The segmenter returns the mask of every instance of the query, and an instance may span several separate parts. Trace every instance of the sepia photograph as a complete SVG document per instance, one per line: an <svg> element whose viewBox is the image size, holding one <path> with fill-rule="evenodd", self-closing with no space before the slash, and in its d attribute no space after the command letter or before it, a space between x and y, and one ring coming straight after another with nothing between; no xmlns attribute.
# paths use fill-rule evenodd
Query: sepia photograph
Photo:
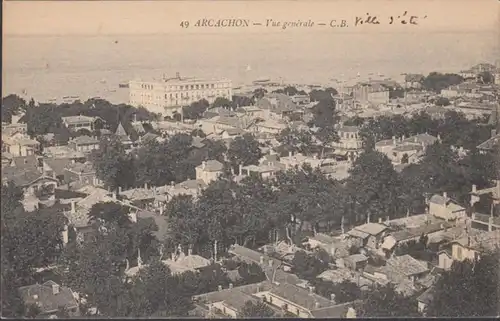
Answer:
<svg viewBox="0 0 500 321"><path fill-rule="evenodd" d="M172 319L195 318L311 318L500 317L500 0L240 0L74 1L4 0L2 6L1 203L1 317L14 319L159 318Z"/></svg>

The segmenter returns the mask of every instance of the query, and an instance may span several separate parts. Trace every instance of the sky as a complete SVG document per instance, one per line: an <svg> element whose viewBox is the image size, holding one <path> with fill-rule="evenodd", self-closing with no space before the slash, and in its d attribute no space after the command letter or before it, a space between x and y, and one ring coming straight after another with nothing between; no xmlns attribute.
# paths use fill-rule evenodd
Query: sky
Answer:
<svg viewBox="0 0 500 321"><path fill-rule="evenodd" d="M197 28L193 26L198 19L209 18L217 19L230 18L249 19L253 22L265 23L267 19L286 21L303 20L324 21L328 24L331 19L345 19L353 22L356 16L376 15L388 22L388 15L400 15L407 10L408 15L427 16L418 26L388 25L353 27L341 30L341 32L388 32L411 29L425 32L454 31L492 31L499 30L499 43L500 39L500 1L496 0L298 0L266 1L256 0L216 1L212 0L196 1L11 1L3 1L3 31L5 35L126 35L175 33L246 32L296 32L295 28L286 30L254 26L247 28ZM319 29L315 28L312 32L340 32L339 29L324 27ZM181 21L189 21L191 27L181 28ZM300 32L311 32L311 29L301 28Z"/></svg>

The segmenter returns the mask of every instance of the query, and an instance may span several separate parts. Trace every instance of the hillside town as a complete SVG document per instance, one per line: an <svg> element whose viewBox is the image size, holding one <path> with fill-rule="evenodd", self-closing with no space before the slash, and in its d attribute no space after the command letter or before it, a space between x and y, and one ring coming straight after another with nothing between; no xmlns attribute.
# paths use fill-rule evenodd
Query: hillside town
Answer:
<svg viewBox="0 0 500 321"><path fill-rule="evenodd" d="M355 85L336 88L283 83L262 79L235 89L230 80L186 78L178 74L155 81L130 81L130 101L118 106L100 98L59 104L29 101L12 94L2 98L2 270L2 316L35 318L130 317L181 318L283 318L442 317L500 316L500 68L486 62L455 73L406 74L403 82L387 79L359 79Z"/></svg>

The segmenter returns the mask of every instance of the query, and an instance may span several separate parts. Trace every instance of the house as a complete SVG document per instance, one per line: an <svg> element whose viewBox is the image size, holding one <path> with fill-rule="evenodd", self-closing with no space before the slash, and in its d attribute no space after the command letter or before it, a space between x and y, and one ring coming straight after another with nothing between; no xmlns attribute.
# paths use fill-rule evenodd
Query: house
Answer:
<svg viewBox="0 0 500 321"><path fill-rule="evenodd" d="M80 115L76 116L62 117L63 124L72 132L76 132L82 129L85 129L91 132L94 130L94 124L97 119L98 118Z"/></svg>
<svg viewBox="0 0 500 321"><path fill-rule="evenodd" d="M40 145L38 141L32 139L28 136L21 132L17 131L9 135L4 135L2 132L2 152L9 152L12 156L17 157L33 155L39 151Z"/></svg>
<svg viewBox="0 0 500 321"><path fill-rule="evenodd" d="M433 120L441 120L445 118L445 115L449 110L441 106L437 106L433 105L425 108L423 111L429 115L430 115Z"/></svg>
<svg viewBox="0 0 500 321"><path fill-rule="evenodd" d="M413 282L427 275L430 271L428 267L426 262L420 261L415 259L411 256L407 254L400 256L394 256L387 260L386 265L387 266L400 273L409 280ZM393 275L395 281L399 281L397 275Z"/></svg>
<svg viewBox="0 0 500 321"><path fill-rule="evenodd" d="M377 105L384 104L388 104L390 100L389 95L389 89L382 84L375 82L369 82L365 83L359 83L352 87L352 95L355 100L359 103L363 105L372 104Z"/></svg>
<svg viewBox="0 0 500 321"><path fill-rule="evenodd" d="M309 95L299 94L295 94L297 95L290 96L291 99L293 103L294 103L297 105L306 105L310 103L310 99Z"/></svg>
<svg viewBox="0 0 500 321"><path fill-rule="evenodd" d="M65 170L72 162L72 160L63 158L60 159L56 158L44 158L43 161L43 171L47 176L55 178L61 182L65 181L64 180L64 176Z"/></svg>
<svg viewBox="0 0 500 321"><path fill-rule="evenodd" d="M258 298L254 294L270 290L273 286L270 282L265 281L263 282L256 283L235 287L230 283L228 288L224 288L220 285L217 291L202 294L193 296L193 300L199 312L198 316L202 318L236 318L240 312L246 301L258 302ZM269 305L271 309L278 313L280 312L280 309L276 309Z"/></svg>
<svg viewBox="0 0 500 321"><path fill-rule="evenodd" d="M255 106L265 111L263 119L269 119L282 120L286 119L292 115L301 112L301 111L294 102L292 98L285 94L275 93L269 93L262 98L256 101Z"/></svg>
<svg viewBox="0 0 500 321"><path fill-rule="evenodd" d="M172 197L178 195L190 195L194 197L194 198L198 197L201 193L201 191L207 187L207 185L203 180L199 180L195 179L196 180L187 180L177 184L173 185L171 185L169 190L166 192Z"/></svg>
<svg viewBox="0 0 500 321"><path fill-rule="evenodd" d="M203 161L201 165L200 165L195 168L196 172L196 179L204 181L208 185L213 181L217 180L218 178L222 176L223 172L224 166L223 164L216 160L209 160L207 161Z"/></svg>
<svg viewBox="0 0 500 321"><path fill-rule="evenodd" d="M425 76L421 74L406 74L405 77L405 88L410 89L410 88L419 89L422 87L422 82L425 78Z"/></svg>
<svg viewBox="0 0 500 321"><path fill-rule="evenodd" d="M77 162L72 163L68 164L64 171L64 181L69 183L72 182L78 182L82 184L89 185L100 185L100 180L96 176L96 172L91 162L81 163Z"/></svg>
<svg viewBox="0 0 500 321"><path fill-rule="evenodd" d="M266 119L261 121L257 121L254 123L252 125L249 129L253 132L258 133L264 133L274 135L278 134L287 127L287 124L282 120L270 119Z"/></svg>
<svg viewBox="0 0 500 321"><path fill-rule="evenodd" d="M144 144L146 144L153 141L162 142L162 138L158 135L151 132L148 132L143 135L139 137L139 143Z"/></svg>
<svg viewBox="0 0 500 321"><path fill-rule="evenodd" d="M364 246L374 249L378 248L379 244L385 235L385 233L388 229L387 225L376 223L372 223L368 222L368 223L355 227L347 233L350 237L362 239Z"/></svg>
<svg viewBox="0 0 500 321"><path fill-rule="evenodd" d="M449 243L447 247L442 247L445 253L441 252L439 253L448 255L448 260L450 259L454 261L463 261L467 259L472 260L479 258L481 254L500 248L500 230L494 230L496 231L477 233L473 234L455 240ZM441 255L440 257L440 268L446 269L451 266L451 264L444 264L441 267ZM449 251L451 245L451 258ZM443 257L443 262L447 258Z"/></svg>
<svg viewBox="0 0 500 321"><path fill-rule="evenodd" d="M363 269L366 265L368 261L368 257L362 254L353 254L342 259L345 267L349 269L357 271Z"/></svg>
<svg viewBox="0 0 500 321"><path fill-rule="evenodd" d="M196 271L200 269L210 265L211 261L202 257L198 255L192 254L192 250L188 249L187 255L181 251L177 256L172 252L171 258L166 260L161 260L165 265L169 267L170 271L174 274L178 274L183 273L187 271Z"/></svg>
<svg viewBox="0 0 500 321"><path fill-rule="evenodd" d="M361 151L362 151L363 145L361 137L359 134L360 128L356 126L349 126L341 125L337 130L340 140L331 144L344 155L348 157L349 159L354 160Z"/></svg>
<svg viewBox="0 0 500 321"><path fill-rule="evenodd" d="M429 201L429 213L434 216L448 221L458 219L464 218L466 215L466 209L452 201L451 199L447 197L447 193L443 191L443 195L438 195L436 194L431 197Z"/></svg>
<svg viewBox="0 0 500 321"><path fill-rule="evenodd" d="M401 164L404 155L408 159L408 163L416 163L424 153L427 147L433 144L441 138L435 137L426 133L422 134L418 134L407 138L404 135L398 139L394 135L391 140L383 140L376 142L375 147L376 150L384 154L395 164Z"/></svg>
<svg viewBox="0 0 500 321"><path fill-rule="evenodd" d="M85 156L83 152L79 151L76 151L68 146L52 146L48 147L43 148L43 155L48 158L59 159L65 159L78 161L85 160Z"/></svg>
<svg viewBox="0 0 500 321"><path fill-rule="evenodd" d="M93 150L95 150L99 148L99 141L97 138L84 135L83 136L79 136L70 140L68 143L68 147L69 147L75 151L80 152L86 154L90 153Z"/></svg>
<svg viewBox="0 0 500 321"><path fill-rule="evenodd" d="M375 283L368 278L364 277L362 273L355 270L341 267L335 269L330 269L323 272L316 278L332 282L337 284L341 283L345 281L349 281L357 284L359 288L365 289L369 288Z"/></svg>
<svg viewBox="0 0 500 321"><path fill-rule="evenodd" d="M356 303L351 302L342 306L341 308L336 304L333 297L329 300L321 296L314 293L313 287L311 287L307 290L295 285L284 283L282 283L273 287L268 291L264 291L254 294L257 297L269 304L284 311L302 318L340 317L345 317L349 307L353 307Z"/></svg>
<svg viewBox="0 0 500 321"><path fill-rule="evenodd" d="M42 284L35 284L18 288L18 292L23 302L26 307L34 305L40 309L40 315L46 318L50 318L51 315L55 315L59 312L66 311L72 316L79 316L79 306L74 293L69 287L61 286L55 282L50 280Z"/></svg>
<svg viewBox="0 0 500 321"><path fill-rule="evenodd" d="M36 197L37 201L32 205L38 207L38 200L43 201L54 201L54 192L59 184L58 180L53 177L49 176L42 172L42 169L36 166L31 166L27 165L22 167L19 165L6 167L2 169L2 184L5 184L11 180L14 184L23 189L25 200ZM30 204L29 208L33 208Z"/></svg>
<svg viewBox="0 0 500 321"><path fill-rule="evenodd" d="M258 175L264 179L275 177L277 173L285 169L285 166L279 163L274 163L272 162L267 165L255 165L241 166L239 171L240 175L235 179L240 179L246 176L254 175Z"/></svg>
<svg viewBox="0 0 500 321"><path fill-rule="evenodd" d="M128 134L125 130L121 122L120 122L115 132L115 136L117 136L119 140L120 140L126 151L130 151L131 150L133 146L133 142Z"/></svg>
<svg viewBox="0 0 500 321"><path fill-rule="evenodd" d="M498 135L496 131L497 130L492 130L490 138L476 147L482 153L489 153L494 152L499 150L500 146L500 132Z"/></svg>
<svg viewBox="0 0 500 321"><path fill-rule="evenodd" d="M211 313L219 313L225 316L232 318L238 318L246 303L249 301L255 304L260 301L256 297L241 291L232 291L230 295L226 296L223 301L214 302L209 304L208 308ZM230 284L230 288L232 288L232 284Z"/></svg>

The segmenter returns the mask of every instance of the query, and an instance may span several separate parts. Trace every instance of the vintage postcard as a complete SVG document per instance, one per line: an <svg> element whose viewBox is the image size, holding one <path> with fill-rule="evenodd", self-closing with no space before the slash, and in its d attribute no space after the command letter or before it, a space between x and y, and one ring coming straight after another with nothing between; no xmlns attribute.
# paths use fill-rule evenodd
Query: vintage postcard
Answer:
<svg viewBox="0 0 500 321"><path fill-rule="evenodd" d="M3 1L1 204L1 313L4 318L262 318L493 317L500 315L500 0L395 0L77 1L8 1Z"/></svg>

